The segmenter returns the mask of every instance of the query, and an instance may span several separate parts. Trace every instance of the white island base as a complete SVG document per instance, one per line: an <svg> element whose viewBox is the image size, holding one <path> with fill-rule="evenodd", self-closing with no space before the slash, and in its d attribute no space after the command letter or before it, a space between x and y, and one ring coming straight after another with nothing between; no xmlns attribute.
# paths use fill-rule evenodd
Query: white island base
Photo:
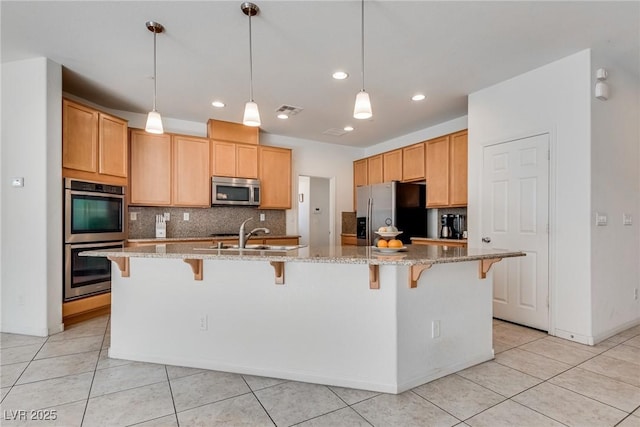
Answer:
<svg viewBox="0 0 640 427"><path fill-rule="evenodd" d="M416 288L409 288L409 267L405 265L379 265L379 289L370 289L370 270L367 264L296 262L285 262L285 284L275 284L273 267L266 261L203 259L201 280L195 280L191 268L181 259L131 258L129 267L130 277L122 277L116 267L113 273L110 357L271 377L391 393L398 393L492 358L492 280L490 271L485 280L478 277L478 261L435 264L421 274Z"/></svg>

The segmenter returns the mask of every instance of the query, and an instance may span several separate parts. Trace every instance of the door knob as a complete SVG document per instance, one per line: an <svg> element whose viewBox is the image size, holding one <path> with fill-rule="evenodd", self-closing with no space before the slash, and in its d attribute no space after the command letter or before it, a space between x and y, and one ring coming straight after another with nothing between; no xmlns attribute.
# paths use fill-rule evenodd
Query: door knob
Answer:
<svg viewBox="0 0 640 427"><path fill-rule="evenodd" d="M482 240L482 242L486 243L490 243L491 242L491 238L489 237L483 237Z"/></svg>

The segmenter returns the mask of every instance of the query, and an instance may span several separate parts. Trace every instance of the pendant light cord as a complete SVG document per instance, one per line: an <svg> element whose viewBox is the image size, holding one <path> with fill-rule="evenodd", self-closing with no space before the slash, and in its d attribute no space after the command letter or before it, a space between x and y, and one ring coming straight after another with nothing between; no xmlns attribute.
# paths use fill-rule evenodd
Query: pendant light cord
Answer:
<svg viewBox="0 0 640 427"><path fill-rule="evenodd" d="M364 50L364 0L361 0L361 66L362 86L362 90L364 93L365 89L365 79L364 62L365 64L364 55L365 55Z"/></svg>
<svg viewBox="0 0 640 427"><path fill-rule="evenodd" d="M157 69L156 48L156 38L157 34L156 31L153 32L154 40L154 90L153 111L157 111L156 109L157 87L157 72L156 67Z"/></svg>
<svg viewBox="0 0 640 427"><path fill-rule="evenodd" d="M252 102L254 101L253 96L253 87L252 56L252 33L251 20L252 12L250 11L248 15L249 15L249 35L250 57L250 101Z"/></svg>

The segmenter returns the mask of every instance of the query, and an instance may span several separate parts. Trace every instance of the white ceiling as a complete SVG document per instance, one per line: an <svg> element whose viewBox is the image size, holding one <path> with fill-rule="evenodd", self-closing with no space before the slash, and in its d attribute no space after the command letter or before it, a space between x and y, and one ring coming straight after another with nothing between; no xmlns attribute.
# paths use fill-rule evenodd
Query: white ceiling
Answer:
<svg viewBox="0 0 640 427"><path fill-rule="evenodd" d="M366 89L371 95L374 117L364 122L352 118L355 96L361 86L360 65L360 1L279 1L255 0L262 11L253 20L254 97L259 106L265 132L339 144L364 147L465 115L468 94L587 48L599 49L611 58L610 68L639 75L640 1L617 2L518 2L365 1L365 53ZM146 20L156 20L165 26L166 33L158 35L158 109L163 116L205 123L210 118L241 122L244 104L249 99L248 19L240 10L241 1L127 1L38 1L0 2L2 63L44 55L63 65L63 90L110 108L143 113L151 109L153 93L153 35L145 27ZM275 111L282 103L305 109L287 121L275 118ZM343 136L323 135L324 130L352 125L356 130ZM331 79L332 72L339 69L351 73L344 82ZM417 104L409 99L416 92L424 92L428 99ZM224 109L214 109L210 103L217 98L228 104Z"/></svg>

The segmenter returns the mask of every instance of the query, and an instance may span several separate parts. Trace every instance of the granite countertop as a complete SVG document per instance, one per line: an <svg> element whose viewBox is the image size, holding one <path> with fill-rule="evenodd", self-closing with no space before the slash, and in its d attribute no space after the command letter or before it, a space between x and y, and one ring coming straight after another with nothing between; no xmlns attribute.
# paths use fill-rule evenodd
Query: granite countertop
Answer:
<svg viewBox="0 0 640 427"><path fill-rule="evenodd" d="M90 256L131 257L138 258L158 258L224 260L268 261L325 263L388 265L414 265L463 262L486 259L525 256L524 252L516 251L505 251L473 248L412 245L408 245L404 251L392 253L384 253L372 247L362 246L332 246L310 247L306 246L286 251L242 250L217 249L213 245L194 242L193 244L185 243L156 245L110 250L99 250L83 252L79 255Z"/></svg>
<svg viewBox="0 0 640 427"><path fill-rule="evenodd" d="M409 238L412 240L421 241L427 241L442 242L459 243L461 242L466 244L468 239L454 239L438 238L434 238L414 237Z"/></svg>
<svg viewBox="0 0 640 427"><path fill-rule="evenodd" d="M127 239L127 242L136 243L152 243L156 242L159 244L166 243L170 243L178 241L192 241L196 242L220 240L220 239L229 240L239 239L237 234L232 235L226 234L222 235L214 235L199 237L182 237L160 238L145 238ZM287 239L299 238L299 235L272 235L260 234L251 236L249 240Z"/></svg>

